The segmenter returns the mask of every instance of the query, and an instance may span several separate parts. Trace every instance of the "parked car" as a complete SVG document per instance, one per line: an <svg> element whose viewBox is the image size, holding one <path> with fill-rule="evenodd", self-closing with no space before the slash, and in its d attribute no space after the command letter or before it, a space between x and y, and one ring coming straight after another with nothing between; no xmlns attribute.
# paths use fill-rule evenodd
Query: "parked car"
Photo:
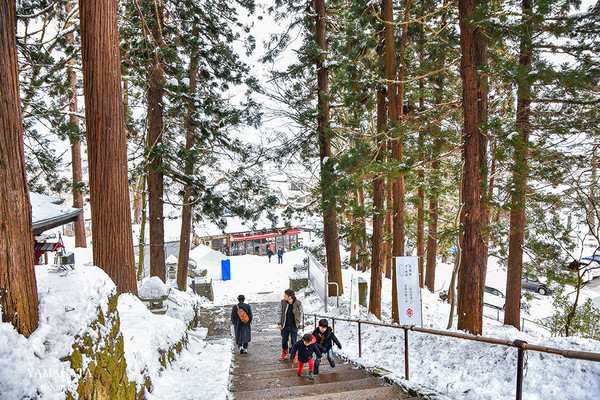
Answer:
<svg viewBox="0 0 600 400"><path fill-rule="evenodd" d="M549 295L553 293L553 290L547 287L546 285L539 281L537 277L533 278L522 277L521 282L522 289L524 289L536 292L542 295Z"/></svg>
<svg viewBox="0 0 600 400"><path fill-rule="evenodd" d="M582 267L587 269L589 274L589 280L594 278L600 276L600 255L595 255L591 257L582 257L581 259Z"/></svg>
<svg viewBox="0 0 600 400"><path fill-rule="evenodd" d="M504 310L505 308L505 295L499 290L489 286L485 286L485 290L483 300L484 304L497 309Z"/></svg>

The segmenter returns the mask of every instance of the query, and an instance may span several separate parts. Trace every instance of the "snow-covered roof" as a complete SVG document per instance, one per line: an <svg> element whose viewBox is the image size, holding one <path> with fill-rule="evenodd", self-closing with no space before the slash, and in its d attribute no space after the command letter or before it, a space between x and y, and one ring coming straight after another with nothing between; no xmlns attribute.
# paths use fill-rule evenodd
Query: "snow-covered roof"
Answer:
<svg viewBox="0 0 600 400"><path fill-rule="evenodd" d="M33 235L35 236L39 235L45 231L65 224L69 222L74 221L84 209L60 205L65 200L33 192L29 192L32 209Z"/></svg>

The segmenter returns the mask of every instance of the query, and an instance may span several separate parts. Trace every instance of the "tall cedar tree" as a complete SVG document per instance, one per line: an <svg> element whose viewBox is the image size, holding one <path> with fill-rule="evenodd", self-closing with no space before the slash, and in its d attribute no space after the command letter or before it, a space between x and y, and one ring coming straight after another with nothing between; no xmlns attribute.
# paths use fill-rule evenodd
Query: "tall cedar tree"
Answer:
<svg viewBox="0 0 600 400"><path fill-rule="evenodd" d="M324 235L327 260L327 268L329 275L329 282L334 282L338 284L339 292L338 294L334 285L329 285L329 296L343 293L337 222L336 201L334 192L327 189L334 184L332 180L334 176L331 147L331 138L332 132L329 126L329 82L328 69L325 62L327 51L326 31L327 19L325 0L315 0L315 17L316 41L322 52L316 59L318 96L317 105L318 110L317 123L317 133L319 140L321 171L321 183L323 200Z"/></svg>
<svg viewBox="0 0 600 400"><path fill-rule="evenodd" d="M164 69L161 49L164 45L162 36L163 16L163 10L164 6L162 1L149 0L145 8L153 11L152 18L147 19L151 33L153 50L151 63L148 70L148 89L147 93L148 123L147 146L151 149L149 159L150 164L147 170L148 174L149 220L150 230L150 276L158 276L162 281L166 280L164 241L164 214L163 209L164 181L162 170L162 163L161 144L163 140L163 117Z"/></svg>
<svg viewBox="0 0 600 400"><path fill-rule="evenodd" d="M177 282L180 290L186 291L187 287L187 281L189 257L190 240L193 212L192 199L193 201L193 188L187 183L184 188L184 194L182 216L182 220L179 255L178 261ZM188 113L186 123L186 142L185 146L186 150L191 150L194 145L195 128L194 123L195 106L193 101L188 101ZM189 69L190 89L190 93L193 97L197 91L198 59L198 52L193 50L191 56ZM188 157L185 161L184 173L188 176L192 175L194 166L192 161Z"/></svg>
<svg viewBox="0 0 600 400"><path fill-rule="evenodd" d="M384 207L385 187L384 175L377 175L373 181L373 206L374 210L373 221L372 250L371 281L371 285L369 301L369 312L373 313L379 320L381 317L381 296L382 276L384 272L384 256L383 245L384 221L385 211ZM377 95L378 100L377 105L377 130L381 131L385 125L387 119L386 98L384 90L380 90ZM384 161L385 151L385 142L382 138L382 135L377 135L377 161L380 163Z"/></svg>
<svg viewBox="0 0 600 400"><path fill-rule="evenodd" d="M72 183L73 207L82 209L84 205L82 189L83 185L82 172L81 142L79 135L71 135L71 150L72 162L71 162L73 182ZM76 131L79 130L78 104L77 89L77 78L74 58L70 58L67 62L67 68L70 81L69 102L69 109L70 113L69 118L70 123L77 127ZM83 248L87 247L87 243L85 229L84 214L82 211L74 222L75 242L75 247L79 247ZM68 29L66 36L66 41L70 46L74 46L75 42L74 37L74 32ZM74 0L68 0L66 4L66 12L69 16L73 10L75 2Z"/></svg>
<svg viewBox="0 0 600 400"><path fill-rule="evenodd" d="M521 284L526 215L525 214L526 190L528 171L527 155L530 129L531 99L532 29L531 31L532 0L522 0L522 20L520 42L519 66L520 72L517 76L517 104L515 128L519 135L515 140L515 147L513 155L512 178L513 183L511 193L510 216L509 247L506 294L504 323L520 329Z"/></svg>
<svg viewBox="0 0 600 400"><path fill-rule="evenodd" d="M462 239L462 250L458 278L458 302L457 306L458 322L458 329L466 330L473 334L482 334L483 291L484 292L486 257L484 238L485 220L483 192L482 184L485 180L485 172L487 156L486 137L482 131L483 113L487 100L478 71L484 63L485 41L482 27L471 21L475 7L473 0L459 0L459 12L460 42L462 54L461 63L461 75L463 86L463 161L464 175L462 189L463 203L462 218L464 229Z"/></svg>
<svg viewBox="0 0 600 400"><path fill-rule="evenodd" d="M429 175L430 184L429 195L429 214L427 234L425 277L425 285L432 293L435 289L435 274L438 244L439 199L441 190L440 165L439 153L441 153L443 142L440 123L435 123L430 130L430 135L433 141L431 171ZM444 91L444 74L438 73L434 78L435 91L434 96L434 103L437 107L442 104ZM446 51L441 51L434 63L438 71L444 66L446 58ZM446 12L444 11L441 18L441 25L446 26Z"/></svg>
<svg viewBox="0 0 600 400"><path fill-rule="evenodd" d="M99 2L91 0L79 0L81 25L82 57L85 101L91 208L92 216L92 232L94 243L93 257L94 263L105 271L116 285L119 293L130 292L137 295L137 288L134 262L131 219L128 184L127 160L121 82L116 2Z"/></svg>
<svg viewBox="0 0 600 400"><path fill-rule="evenodd" d="M31 211L25 169L22 116L19 89L16 37L16 11L15 2L11 0L0 0L0 71L0 121L2 132L0 143L0 219L2 223L0 227L0 303L2 311L2 321L12 323L18 332L27 337L38 327L38 306L37 289L34 268L34 244Z"/></svg>
<svg viewBox="0 0 600 400"><path fill-rule="evenodd" d="M385 59L387 86L389 124L393 127L397 124L399 119L398 112L400 106L398 104L398 89L396 81L397 75L394 27L393 6L393 0L383 0L383 20L386 21L385 28ZM397 178L392 181L393 211L392 218L393 232L392 255L395 257L404 255L404 238L399 236L403 230L403 204L404 200L400 198L400 178ZM395 274L395 266L392 262L391 280L392 278L392 316L394 321L398 322L399 320L397 299L398 295ZM400 140L396 139L391 145L392 157L399 162L402 158L401 145Z"/></svg>

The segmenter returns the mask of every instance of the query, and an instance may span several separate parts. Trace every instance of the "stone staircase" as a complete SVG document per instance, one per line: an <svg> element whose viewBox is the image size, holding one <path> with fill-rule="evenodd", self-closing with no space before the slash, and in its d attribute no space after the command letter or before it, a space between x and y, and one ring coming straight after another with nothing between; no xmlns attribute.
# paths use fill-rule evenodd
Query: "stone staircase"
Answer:
<svg viewBox="0 0 600 400"><path fill-rule="evenodd" d="M332 369L324 356L319 373L312 382L308 378L308 367L306 363L302 377L297 377L297 366L288 358L279 362L281 351L281 337L276 324L279 303L252 303L254 317L252 337L247 354L240 354L236 350L232 370L231 391L235 400L267 399L346 400L358 399L363 400L415 399L423 397L414 397L404 392L399 386L390 384L349 363L336 359L336 367Z"/></svg>

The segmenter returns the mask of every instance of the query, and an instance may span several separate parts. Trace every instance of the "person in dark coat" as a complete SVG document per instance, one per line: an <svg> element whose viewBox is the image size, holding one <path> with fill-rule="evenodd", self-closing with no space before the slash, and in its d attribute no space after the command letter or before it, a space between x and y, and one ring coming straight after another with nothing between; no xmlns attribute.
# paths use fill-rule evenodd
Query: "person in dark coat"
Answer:
<svg viewBox="0 0 600 400"><path fill-rule="evenodd" d="M298 329L301 325L302 321L302 303L295 297L295 293L291 288L284 291L284 298L281 302L280 307L280 319L278 324L278 328L281 332L282 340L282 353L279 360L284 360L288 352L288 339L290 340L292 347L296 342Z"/></svg>
<svg viewBox="0 0 600 400"><path fill-rule="evenodd" d="M233 324L235 336L235 342L238 347L241 354L247 354L248 344L251 340L251 323L253 319L251 305L244 303L245 299L245 295L239 295L238 298L239 303L233 306L231 314L231 323ZM244 323L240 318L238 314L238 308L245 311L249 318L248 322Z"/></svg>
<svg viewBox="0 0 600 400"><path fill-rule="evenodd" d="M282 247L279 247L277 252L278 258L278 264L282 264L283 262L283 255L284 251L283 251Z"/></svg>
<svg viewBox="0 0 600 400"><path fill-rule="evenodd" d="M309 333L303 335L302 340L296 342L292 347L290 355L290 359L294 359L297 352L298 366L297 375L301 376L305 362L309 364L309 374L308 376L310 380L314 380L313 372L314 368L313 353L317 356L317 360L321 358L322 354L315 342L315 338Z"/></svg>
<svg viewBox="0 0 600 400"><path fill-rule="evenodd" d="M273 251L269 245L267 245L267 250L266 250L268 258L269 263L271 262L271 258L273 255L274 254Z"/></svg>
<svg viewBox="0 0 600 400"><path fill-rule="evenodd" d="M327 354L328 361L331 367L335 367L334 357L332 348L334 342L340 349L342 348L341 344L338 339L335 335L332 328L328 326L328 322L327 319L321 319L319 322L318 327L314 330L312 334L315 338L316 344L319 349L323 354ZM319 374L320 358L317 358L315 361L314 374Z"/></svg>

